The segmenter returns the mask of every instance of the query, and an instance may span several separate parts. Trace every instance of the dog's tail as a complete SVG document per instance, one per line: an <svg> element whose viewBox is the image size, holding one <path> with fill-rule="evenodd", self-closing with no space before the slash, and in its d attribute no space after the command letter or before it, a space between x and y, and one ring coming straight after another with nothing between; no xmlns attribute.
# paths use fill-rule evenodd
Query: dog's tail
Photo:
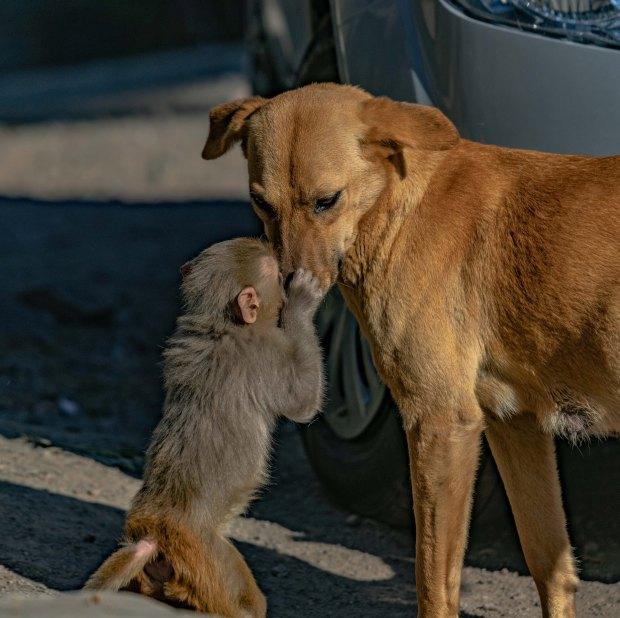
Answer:
<svg viewBox="0 0 620 618"><path fill-rule="evenodd" d="M157 542L151 538L143 538L137 542L124 545L109 557L86 582L84 589L93 590L111 590L116 591L128 586L133 579L138 576L144 567L150 562L155 559L159 551Z"/></svg>

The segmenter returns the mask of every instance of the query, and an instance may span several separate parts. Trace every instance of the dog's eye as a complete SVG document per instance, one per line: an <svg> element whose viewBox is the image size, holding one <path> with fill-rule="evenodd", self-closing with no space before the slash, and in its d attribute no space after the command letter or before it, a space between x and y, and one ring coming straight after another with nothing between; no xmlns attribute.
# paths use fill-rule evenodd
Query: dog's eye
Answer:
<svg viewBox="0 0 620 618"><path fill-rule="evenodd" d="M250 194L252 200L257 208L263 212L266 216L272 219L276 217L276 213L273 207L261 196L256 193L252 192Z"/></svg>
<svg viewBox="0 0 620 618"><path fill-rule="evenodd" d="M335 205L338 201L342 192L340 190L331 196L324 198L316 199L314 207L314 212L317 213L322 212L329 209Z"/></svg>

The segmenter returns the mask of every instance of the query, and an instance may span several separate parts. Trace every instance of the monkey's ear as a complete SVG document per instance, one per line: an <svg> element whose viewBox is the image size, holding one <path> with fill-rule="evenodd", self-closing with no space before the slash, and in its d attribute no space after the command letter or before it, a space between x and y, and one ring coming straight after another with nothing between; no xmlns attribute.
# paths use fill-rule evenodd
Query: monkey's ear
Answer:
<svg viewBox="0 0 620 618"><path fill-rule="evenodd" d="M260 304L258 295L254 287L248 286L239 293L237 297L237 302L243 323L252 324L256 322L258 315L258 311Z"/></svg>
<svg viewBox="0 0 620 618"><path fill-rule="evenodd" d="M210 128L208 137L202 152L202 158L206 160L218 158L228 151L233 144L244 137L246 130L246 121L256 111L266 103L267 99L260 97L254 97L248 99L232 101L213 108L210 113Z"/></svg>

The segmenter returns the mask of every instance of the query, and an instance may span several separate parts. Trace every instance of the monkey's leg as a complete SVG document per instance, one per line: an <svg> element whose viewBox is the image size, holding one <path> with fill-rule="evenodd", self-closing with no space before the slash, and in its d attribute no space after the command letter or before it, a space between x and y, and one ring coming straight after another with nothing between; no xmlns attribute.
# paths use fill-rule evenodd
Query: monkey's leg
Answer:
<svg viewBox="0 0 620 618"><path fill-rule="evenodd" d="M507 492L527 563L540 594L543 616L552 618L571 617L575 615L574 596L578 580L566 527L566 522L561 499L561 491L555 457L553 438L541 432L533 415L524 413L504 421L489 417L486 432L487 438Z"/></svg>

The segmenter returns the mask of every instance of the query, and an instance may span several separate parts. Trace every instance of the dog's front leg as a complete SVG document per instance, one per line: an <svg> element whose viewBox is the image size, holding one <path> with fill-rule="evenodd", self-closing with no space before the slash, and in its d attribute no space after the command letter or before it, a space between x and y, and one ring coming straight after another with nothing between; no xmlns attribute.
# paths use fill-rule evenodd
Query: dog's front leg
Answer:
<svg viewBox="0 0 620 618"><path fill-rule="evenodd" d="M556 464L553 438L541 432L535 417L530 414L521 414L504 421L490 418L486 428L486 434L508 495L526 560L539 592L543 616L553 618L569 618L575 616L574 595L577 583L577 578L562 505L560 484Z"/></svg>
<svg viewBox="0 0 620 618"><path fill-rule="evenodd" d="M483 426L483 415L476 402L472 401L466 404L452 407L433 407L415 402L399 402L405 421L410 459L416 529L416 583L418 598L418 615L425 618L458 617L459 596L462 562L465 548L474 479L479 457L480 438Z"/></svg>

